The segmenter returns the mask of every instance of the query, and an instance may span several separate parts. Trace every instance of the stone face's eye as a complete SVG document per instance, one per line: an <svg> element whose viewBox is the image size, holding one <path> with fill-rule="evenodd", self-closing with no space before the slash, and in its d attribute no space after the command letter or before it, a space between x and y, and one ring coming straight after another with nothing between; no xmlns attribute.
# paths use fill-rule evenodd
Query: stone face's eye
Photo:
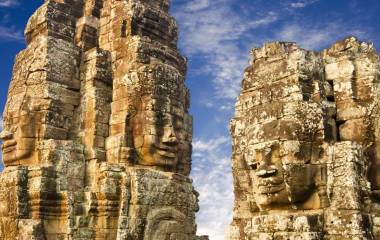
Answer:
<svg viewBox="0 0 380 240"><path fill-rule="evenodd" d="M183 118L177 117L175 117L173 122L173 126L175 130L179 130L183 129Z"/></svg>
<svg viewBox="0 0 380 240"><path fill-rule="evenodd" d="M164 114L162 112L158 112L156 116L157 122L159 125L163 125L164 123L164 119L165 121L164 116Z"/></svg>
<svg viewBox="0 0 380 240"><path fill-rule="evenodd" d="M250 164L251 169L253 170L257 170L258 166L258 162L254 162Z"/></svg>

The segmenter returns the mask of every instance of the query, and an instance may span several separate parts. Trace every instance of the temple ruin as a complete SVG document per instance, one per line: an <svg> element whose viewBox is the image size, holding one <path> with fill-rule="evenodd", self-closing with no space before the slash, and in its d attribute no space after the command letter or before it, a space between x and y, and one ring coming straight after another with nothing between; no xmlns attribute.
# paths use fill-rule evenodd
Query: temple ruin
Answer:
<svg viewBox="0 0 380 240"><path fill-rule="evenodd" d="M302 49L294 43L276 42L266 44L261 48L253 49L250 65L245 72L242 89L237 101L235 116L231 122L231 132L233 140L233 166L235 201L233 221L225 238L230 240L253 239L263 240L298 239L309 240L313 239L348 240L380 239L380 105L380 57L372 44L359 41L353 37L349 37L320 52L313 52Z"/></svg>
<svg viewBox="0 0 380 240"><path fill-rule="evenodd" d="M189 175L191 166L192 118L189 114L189 93L184 83L187 65L186 59L177 50L177 24L169 14L169 0L48 0L30 17L25 32L27 47L17 55L4 114L4 129L0 136L3 142L3 160L5 168L0 175L0 240L18 239L53 240L61 239L136 240L185 240L208 239L196 236L195 214L198 210L198 194L194 189Z"/></svg>

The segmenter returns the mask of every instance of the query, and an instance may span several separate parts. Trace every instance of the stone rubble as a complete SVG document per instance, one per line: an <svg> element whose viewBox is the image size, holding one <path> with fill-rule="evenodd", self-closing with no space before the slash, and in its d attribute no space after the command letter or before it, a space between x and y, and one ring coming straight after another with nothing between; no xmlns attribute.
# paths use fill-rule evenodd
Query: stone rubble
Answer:
<svg viewBox="0 0 380 240"><path fill-rule="evenodd" d="M198 194L194 189L189 175L191 166L192 118L189 114L189 92L184 84L187 64L186 60L177 49L178 32L176 22L169 14L169 0L46 0L42 6L31 16L25 30L27 48L19 53L16 58L4 114L4 130L0 135L3 142L3 161L6 169L0 174L0 240L18 239L53 240L59 239L138 240L204 240L208 238L196 236L195 214L198 210Z"/></svg>
<svg viewBox="0 0 380 240"><path fill-rule="evenodd" d="M283 42L274 42L266 44L261 48L253 49L250 65L245 72L242 89L237 101L235 116L231 122L231 132L233 140L233 153L232 157L235 199L233 221L226 233L226 239L232 240L301 239L305 240L320 239L336 240L355 239L380 239L380 136L379 132L380 106L380 57L371 43L362 42L352 36L334 44L329 48L318 53L299 48L295 43Z"/></svg>

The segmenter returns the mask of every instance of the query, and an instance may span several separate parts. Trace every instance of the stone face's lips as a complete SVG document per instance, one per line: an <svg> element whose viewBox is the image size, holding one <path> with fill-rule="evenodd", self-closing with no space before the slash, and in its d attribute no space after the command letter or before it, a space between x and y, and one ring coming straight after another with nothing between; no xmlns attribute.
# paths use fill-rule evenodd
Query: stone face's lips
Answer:
<svg viewBox="0 0 380 240"><path fill-rule="evenodd" d="M176 154L178 150L170 149L159 149L158 147L157 152L158 154L165 157L174 158L176 157Z"/></svg>
<svg viewBox="0 0 380 240"><path fill-rule="evenodd" d="M258 189L258 193L261 194L271 194L279 192L285 189L285 185L283 184L277 184L279 185L275 185L259 186Z"/></svg>
<svg viewBox="0 0 380 240"><path fill-rule="evenodd" d="M257 185L258 189L258 193L262 194L275 193L283 190L285 187L283 179L279 177L269 177L271 178L266 178L258 180L258 184Z"/></svg>
<svg viewBox="0 0 380 240"><path fill-rule="evenodd" d="M264 177L266 175L272 175L276 173L278 171L275 169L270 169L268 170L260 170L256 172L256 175L262 177Z"/></svg>
<svg viewBox="0 0 380 240"><path fill-rule="evenodd" d="M270 178L266 178L258 179L258 184L256 185L260 186L263 186L278 185L283 183L284 181L282 177L268 177Z"/></svg>
<svg viewBox="0 0 380 240"><path fill-rule="evenodd" d="M157 144L154 146L158 149L165 150L173 152L178 151L178 149L177 144L173 145L175 144L167 145L169 144Z"/></svg>
<svg viewBox="0 0 380 240"><path fill-rule="evenodd" d="M178 144L169 145L165 144L159 144L155 145L155 146L157 150L157 153L162 156L171 158L175 158L178 152Z"/></svg>
<svg viewBox="0 0 380 240"><path fill-rule="evenodd" d="M2 151L3 149L4 153L7 153L13 151L16 145L17 145L17 141L15 140L6 140L8 141L4 141L2 147Z"/></svg>

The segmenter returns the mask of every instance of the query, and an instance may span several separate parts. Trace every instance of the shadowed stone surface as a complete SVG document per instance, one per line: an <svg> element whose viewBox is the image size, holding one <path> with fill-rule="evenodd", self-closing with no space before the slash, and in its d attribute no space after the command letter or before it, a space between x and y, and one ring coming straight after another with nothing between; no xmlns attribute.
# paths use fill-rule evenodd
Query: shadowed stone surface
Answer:
<svg viewBox="0 0 380 240"><path fill-rule="evenodd" d="M0 135L3 142L3 158L5 169L0 175L0 239L35 239L42 240L70 239L181 240L208 239L196 236L195 214L198 210L198 194L194 189L189 175L191 166L192 117L188 114L189 94L185 84L186 60L177 49L177 24L169 14L169 0L47 0L31 17L25 31L27 48L17 55L4 114L4 130Z"/></svg>
<svg viewBox="0 0 380 240"><path fill-rule="evenodd" d="M235 201L233 221L226 235L226 239L234 240L251 239L327 239L331 240L354 239L380 239L379 171L380 151L379 146L380 58L372 44L361 42L352 36L334 44L329 48L319 53L309 51L299 48L295 43L275 42L266 44L261 48L253 49L250 66L246 69L241 92L237 100L235 116L231 122L231 132L233 140L233 166Z"/></svg>

